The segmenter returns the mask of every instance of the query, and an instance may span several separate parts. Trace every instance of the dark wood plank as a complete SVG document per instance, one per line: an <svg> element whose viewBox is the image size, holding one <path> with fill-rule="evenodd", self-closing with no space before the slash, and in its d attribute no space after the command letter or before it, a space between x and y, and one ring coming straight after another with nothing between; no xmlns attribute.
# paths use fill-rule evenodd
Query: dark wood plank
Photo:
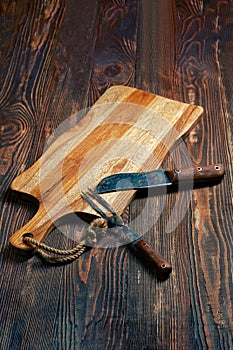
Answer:
<svg viewBox="0 0 233 350"><path fill-rule="evenodd" d="M46 4L40 2L20 1L14 2L1 2L1 22L2 28L1 43L1 92L0 97L1 113L0 117L1 143L0 151L1 167L1 196L5 193L13 179L26 168L33 164L43 151L45 141L59 124L72 113L87 106L87 92L89 85L92 49L95 41L96 1L82 2L64 2L52 1ZM4 278L1 278L1 328L6 330L1 335L1 346L5 349L31 348L46 349L53 347L57 311L60 295L60 285L63 274L63 267L47 266L36 257L28 261L9 250L8 239L12 232L22 225L33 215L35 208L31 205L26 205L21 202L14 202L8 193L1 203L1 271L4 271ZM50 245L59 245L66 248L67 240L57 231L49 239ZM81 25L77 25L86 15L86 11L93 14Z"/></svg>
<svg viewBox="0 0 233 350"><path fill-rule="evenodd" d="M223 182L218 186L193 190L191 208L178 228L164 238L168 219L176 220L172 216L172 209L178 199L176 194L169 194L167 212L157 224L158 230L150 234L151 241L173 260L174 270L169 283L169 290L165 291L165 283L155 295L149 292L144 294L135 294L135 298L141 306L146 303L153 305L158 297L162 301L153 321L154 332L158 346L177 349L184 348L232 348L232 280L230 271L232 258L232 190L232 147L231 143L232 121L228 110L230 95L226 95L225 91L231 91L231 82L225 77L231 75L231 66L225 63L229 58L225 48L230 46L228 32L232 32L232 4L220 1L207 3L179 1L167 3L144 1L140 13L144 14L141 21L142 31L138 33L140 42L138 53L137 87L141 87L165 96L201 105L206 109L202 120L186 140L187 149L194 163L224 162L227 168L227 174ZM171 158L164 165L180 162L180 157L185 157L186 152L183 146L172 153ZM149 206L146 220L150 219L152 207L156 211L156 204ZM143 316L142 325L146 324L151 325L151 319ZM135 262L130 263L130 268L135 267ZM152 17L157 17L158 21L151 21ZM134 215L138 215L137 203ZM157 206L161 205L161 200L157 200ZM137 224L134 229L140 230ZM157 243L164 241L164 245Z"/></svg>
<svg viewBox="0 0 233 350"><path fill-rule="evenodd" d="M90 104L92 104L105 90L113 85L123 85L134 86L134 81L136 57L136 34L137 28L136 24L137 16L137 0L115 1L108 1L100 0L98 13L99 19L96 42L93 53L93 67L89 95Z"/></svg>
<svg viewBox="0 0 233 350"><path fill-rule="evenodd" d="M60 305L57 316L59 321L56 328L57 340L57 348L82 349L103 349L124 348L126 341L126 319L127 269L127 261L128 251L124 247L116 249L94 249L88 254L84 254L80 259L77 266L73 264L71 273L66 267L64 283L68 284L69 288L64 284L60 297ZM136 53L136 19L137 1L99 1L98 16L97 36L93 52L93 65L88 96L88 104L92 104L106 89L113 85L133 85L134 80ZM67 292L71 297L73 307L67 307ZM67 319L72 320L66 330L61 326L67 323ZM74 307L77 311L74 317Z"/></svg>

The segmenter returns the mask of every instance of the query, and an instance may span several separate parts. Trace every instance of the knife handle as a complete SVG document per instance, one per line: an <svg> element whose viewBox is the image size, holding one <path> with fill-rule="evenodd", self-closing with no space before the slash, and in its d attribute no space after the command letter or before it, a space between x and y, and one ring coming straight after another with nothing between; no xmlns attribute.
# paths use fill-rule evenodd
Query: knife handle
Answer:
<svg viewBox="0 0 233 350"><path fill-rule="evenodd" d="M166 261L161 254L153 249L152 248L144 239L140 239L136 241L129 244L129 248L140 258L147 263L147 264L151 269L156 271L157 274L160 279L165 279L171 273L172 269L172 267L169 262Z"/></svg>
<svg viewBox="0 0 233 350"><path fill-rule="evenodd" d="M167 170L166 172L171 182L174 184L178 183L180 181L189 181L202 182L206 180L213 180L218 178L224 175L225 171L223 164L213 164L215 165L201 166L203 165L194 166L177 170Z"/></svg>

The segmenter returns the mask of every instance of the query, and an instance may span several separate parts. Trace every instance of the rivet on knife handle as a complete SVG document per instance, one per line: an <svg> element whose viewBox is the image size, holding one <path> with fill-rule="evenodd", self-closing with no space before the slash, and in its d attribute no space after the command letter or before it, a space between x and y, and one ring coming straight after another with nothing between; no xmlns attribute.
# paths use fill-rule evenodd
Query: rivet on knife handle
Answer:
<svg viewBox="0 0 233 350"><path fill-rule="evenodd" d="M178 170L167 170L166 172L170 180L173 184L177 183L179 181L192 181L192 179L195 183L198 182L202 182L216 179L224 175L225 171L223 164L213 164L215 165L202 166L202 165L185 168Z"/></svg>
<svg viewBox="0 0 233 350"><path fill-rule="evenodd" d="M163 170L161 169L147 172L125 173L119 173L108 176L102 179L97 185L94 192L100 193L115 192L115 191L136 190L158 187L169 186L175 184L177 184L179 180L183 182L188 181L194 181L194 185L197 182L206 182L211 180L220 178L224 175L225 171L223 164L216 164L212 165L204 166L199 165L177 170Z"/></svg>

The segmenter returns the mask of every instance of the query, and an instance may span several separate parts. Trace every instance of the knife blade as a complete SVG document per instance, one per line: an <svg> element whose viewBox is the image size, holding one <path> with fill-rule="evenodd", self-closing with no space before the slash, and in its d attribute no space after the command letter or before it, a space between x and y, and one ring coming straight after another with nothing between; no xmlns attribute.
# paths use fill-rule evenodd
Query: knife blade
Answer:
<svg viewBox="0 0 233 350"><path fill-rule="evenodd" d="M146 172L122 173L114 174L106 177L99 182L95 189L96 193L104 193L120 191L145 189L149 188L169 186L178 184L180 181L185 182L192 181L195 183L199 183L217 179L223 176L225 172L223 164L214 164L205 166L199 165L181 169L165 170L160 170L162 169Z"/></svg>

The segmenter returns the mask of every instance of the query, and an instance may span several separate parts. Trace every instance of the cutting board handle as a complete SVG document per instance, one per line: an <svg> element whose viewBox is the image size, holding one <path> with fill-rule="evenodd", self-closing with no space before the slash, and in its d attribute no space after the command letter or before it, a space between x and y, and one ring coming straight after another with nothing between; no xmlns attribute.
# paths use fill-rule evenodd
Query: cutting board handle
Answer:
<svg viewBox="0 0 233 350"><path fill-rule="evenodd" d="M34 239L40 242L44 240L59 219L70 213L90 212L81 199L80 191L92 186L104 177L120 171L129 172L139 169L147 171L156 167L163 161L169 150L181 141L181 137L189 132L190 128L194 126L203 112L202 107L171 100L148 92L124 86L119 86L108 89L78 123L61 134L49 147L38 161L15 179L11 185L11 189L35 197L40 204L40 208L34 217L22 228L15 233L10 239L10 243L18 250L27 253L33 250L23 242L24 235L28 233L32 234ZM105 198L115 209L120 216L132 200L135 191L130 191L124 194L120 193L107 194ZM71 124L66 119L65 124Z"/></svg>
<svg viewBox="0 0 233 350"><path fill-rule="evenodd" d="M48 215L43 207L39 207L37 212L31 220L27 222L24 226L15 232L10 238L10 242L11 246L15 249L22 255L30 256L34 253L36 249L24 243L24 235L29 235L33 238L39 242L42 242L52 230L54 227L54 223Z"/></svg>

